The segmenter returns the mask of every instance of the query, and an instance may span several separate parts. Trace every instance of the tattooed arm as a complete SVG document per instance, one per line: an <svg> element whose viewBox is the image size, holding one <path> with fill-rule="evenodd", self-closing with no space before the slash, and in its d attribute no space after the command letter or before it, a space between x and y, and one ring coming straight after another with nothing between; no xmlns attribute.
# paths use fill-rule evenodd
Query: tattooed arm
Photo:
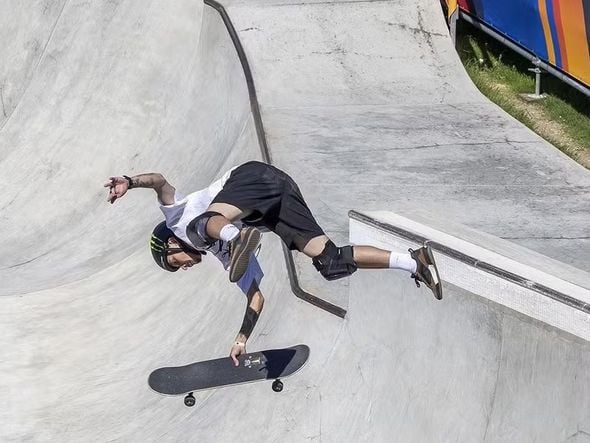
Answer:
<svg viewBox="0 0 590 443"><path fill-rule="evenodd" d="M175 188L169 184L162 174L158 173L148 173L136 175L132 177L125 176L119 177L110 177L103 187L109 187L108 201L112 204L119 198L123 197L129 189L138 188L149 188L154 189L160 202L165 205L169 205L174 203Z"/></svg>
<svg viewBox="0 0 590 443"><path fill-rule="evenodd" d="M236 337L234 344L231 350L230 355L236 366L239 365L237 357L246 352L246 343L254 328L262 311L264 303L264 298L257 284L254 283L251 288L248 294L248 302L241 329Z"/></svg>

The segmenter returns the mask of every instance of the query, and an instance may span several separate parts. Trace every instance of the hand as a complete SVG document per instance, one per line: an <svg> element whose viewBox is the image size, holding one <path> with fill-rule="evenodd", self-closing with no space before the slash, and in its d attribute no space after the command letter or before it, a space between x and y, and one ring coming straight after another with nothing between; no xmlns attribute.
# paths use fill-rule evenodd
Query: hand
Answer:
<svg viewBox="0 0 590 443"><path fill-rule="evenodd" d="M123 177L110 177L108 182L105 183L104 186L109 188L109 194L107 199L112 205L115 201L115 200L124 196L128 189L129 184L127 180Z"/></svg>
<svg viewBox="0 0 590 443"><path fill-rule="evenodd" d="M242 354L246 352L246 344L241 342L235 342L231 349L230 356L232 359L236 367L240 365L239 364L238 357Z"/></svg>

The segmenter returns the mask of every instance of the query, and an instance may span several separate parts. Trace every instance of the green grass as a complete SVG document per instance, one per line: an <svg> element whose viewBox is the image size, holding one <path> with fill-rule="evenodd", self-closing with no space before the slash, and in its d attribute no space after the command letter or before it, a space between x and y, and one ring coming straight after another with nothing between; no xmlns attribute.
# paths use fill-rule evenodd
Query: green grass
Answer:
<svg viewBox="0 0 590 443"><path fill-rule="evenodd" d="M535 76L527 70L533 65L528 60L510 50L492 38L465 23L461 23L458 30L457 48L468 73L482 93L520 121L585 166L590 169L590 98L573 88L548 74L542 76L541 91L547 95L545 99L535 102L527 102L521 98L520 94L535 92ZM553 130L546 130L549 125ZM530 113L535 113L534 119Z"/></svg>

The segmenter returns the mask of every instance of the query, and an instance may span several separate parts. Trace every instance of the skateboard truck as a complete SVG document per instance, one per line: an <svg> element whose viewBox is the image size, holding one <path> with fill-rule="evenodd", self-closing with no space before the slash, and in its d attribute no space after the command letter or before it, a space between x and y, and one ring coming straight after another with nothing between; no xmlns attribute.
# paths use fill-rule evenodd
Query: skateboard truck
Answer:
<svg viewBox="0 0 590 443"><path fill-rule="evenodd" d="M192 392L191 392L185 396L184 401L185 406L189 407L193 407L196 403L196 400ZM284 387L284 383L279 379L277 379L273 381L272 386L272 390L275 392L281 392Z"/></svg>

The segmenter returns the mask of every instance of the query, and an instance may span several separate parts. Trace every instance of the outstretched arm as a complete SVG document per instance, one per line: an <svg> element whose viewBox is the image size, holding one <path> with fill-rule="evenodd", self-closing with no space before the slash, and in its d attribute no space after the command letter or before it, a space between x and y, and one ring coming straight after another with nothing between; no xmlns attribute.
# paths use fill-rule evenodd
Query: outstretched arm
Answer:
<svg viewBox="0 0 590 443"><path fill-rule="evenodd" d="M250 291L248 295L248 303L240 331L236 337L235 342L231 350L230 356L237 367L239 364L237 357L246 352L246 343L254 328L262 311L264 302L264 298L257 284L253 283Z"/></svg>
<svg viewBox="0 0 590 443"><path fill-rule="evenodd" d="M169 184L162 174L158 173L149 173L145 174L141 174L130 177L125 176L119 177L110 177L103 187L109 187L108 201L112 204L119 198L123 197L129 189L138 188L149 188L154 189L160 202L165 205L169 205L174 203L175 188Z"/></svg>

